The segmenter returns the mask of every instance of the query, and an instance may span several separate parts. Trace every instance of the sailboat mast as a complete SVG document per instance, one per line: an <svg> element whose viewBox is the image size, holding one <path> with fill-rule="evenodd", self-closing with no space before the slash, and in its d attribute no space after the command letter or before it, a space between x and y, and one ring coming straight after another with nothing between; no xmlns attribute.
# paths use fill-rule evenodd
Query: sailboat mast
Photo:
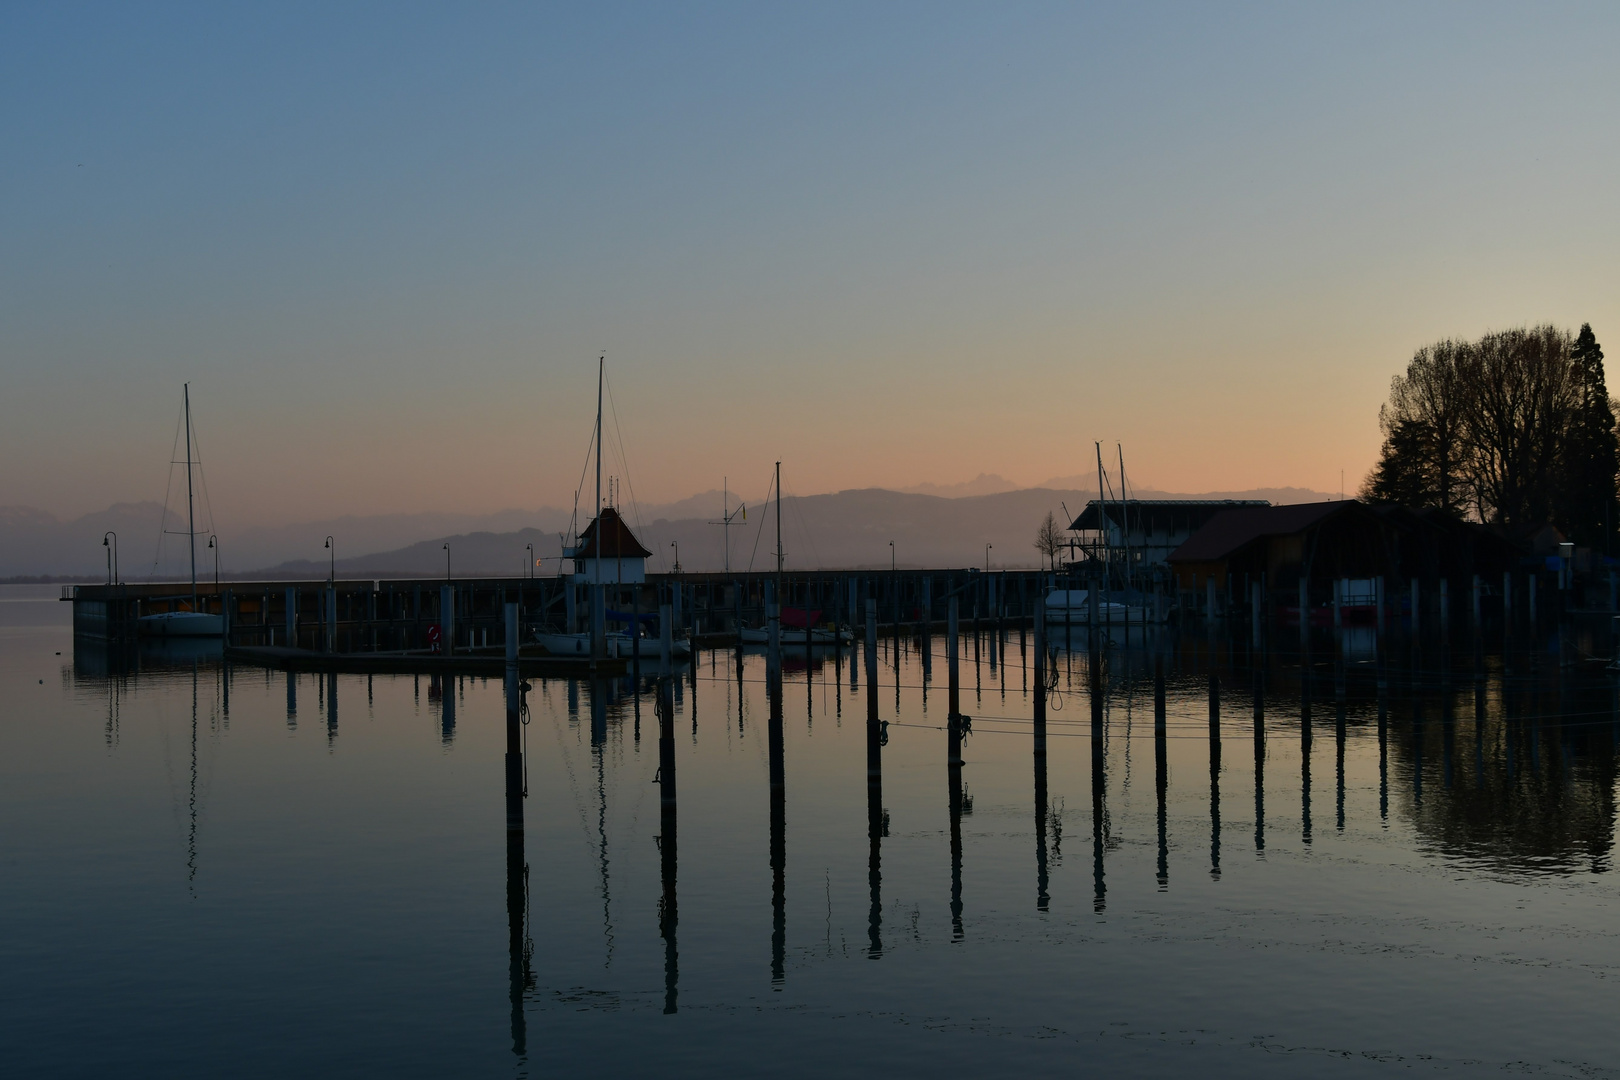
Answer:
<svg viewBox="0 0 1620 1080"><path fill-rule="evenodd" d="M1129 542L1128 521L1127 487L1122 445L1117 443L1121 476L1121 487L1119 495L1119 500L1121 511L1121 521L1122 541L1125 551L1125 587L1128 591L1131 586L1131 578L1134 568L1131 558Z"/></svg>
<svg viewBox="0 0 1620 1080"><path fill-rule="evenodd" d="M596 489L596 498L594 518L599 520L602 504L602 462L601 458L602 430L603 383L605 367L605 353L599 360L598 409L596 421L596 445L595 449L596 467L595 483ZM600 528L598 524L597 541L600 546Z"/></svg>
<svg viewBox="0 0 1620 1080"><path fill-rule="evenodd" d="M781 594L781 582L784 560L783 556L781 522L781 512L780 461L776 461L775 466L776 514L777 552L777 577L778 603L782 603Z"/></svg>
<svg viewBox="0 0 1620 1080"><path fill-rule="evenodd" d="M186 437L188 501L188 537L190 553L190 575L192 610L197 611L196 564L194 514L194 502L192 476L192 437L189 407L189 383L185 383L183 388Z"/></svg>
<svg viewBox="0 0 1620 1080"><path fill-rule="evenodd" d="M1102 547L1105 554L1108 550L1108 538L1106 518L1104 511L1106 506L1104 486L1104 475L1100 452L1100 440L1094 443L1096 451L1098 474L1098 525L1102 538ZM1104 572L1108 571L1105 565Z"/></svg>
<svg viewBox="0 0 1620 1080"><path fill-rule="evenodd" d="M724 562L725 572L729 574L730 570L729 563L729 526L730 522L729 499L729 478L725 477L723 481L723 511L722 518L725 549L724 556Z"/></svg>

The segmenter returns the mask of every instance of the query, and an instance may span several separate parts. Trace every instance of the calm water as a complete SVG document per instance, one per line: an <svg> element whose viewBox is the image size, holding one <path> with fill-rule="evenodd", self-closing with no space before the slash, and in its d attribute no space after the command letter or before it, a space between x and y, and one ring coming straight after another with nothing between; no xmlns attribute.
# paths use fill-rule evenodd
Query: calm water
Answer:
<svg viewBox="0 0 1620 1080"><path fill-rule="evenodd" d="M1612 872L1616 761L1613 687L1587 639L1551 637L1522 648L1396 654L1382 711L1374 665L1318 654L1304 707L1297 645L1263 662L1263 739L1256 738L1249 650L1195 635L1168 645L1168 722L1162 773L1156 753L1150 660L1140 650L1109 653L1095 741L1085 653L1060 659L1040 814L1025 665L1015 632L994 668L990 638L965 649L963 709L974 716L955 825L945 750L944 644L880 656L879 703L887 728L877 843L869 835L864 674L827 659L786 673L779 844L774 844L764 658L706 653L675 689L676 822L661 808L656 693L537 679L531 689L523 847L508 852L503 793L504 707L500 680L287 676L188 655L143 653L128 670L74 644L55 589L0 589L0 1053L7 1075L811 1075L1192 1074L1250 1075L1517 1074L1590 1077L1620 1074L1620 898ZM1219 759L1212 767L1207 678L1213 664L1222 685Z"/></svg>

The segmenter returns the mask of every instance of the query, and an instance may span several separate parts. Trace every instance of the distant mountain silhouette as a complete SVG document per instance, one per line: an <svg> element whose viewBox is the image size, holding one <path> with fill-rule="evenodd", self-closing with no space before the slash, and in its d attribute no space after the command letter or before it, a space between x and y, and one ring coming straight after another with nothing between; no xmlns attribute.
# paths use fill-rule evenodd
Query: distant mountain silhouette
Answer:
<svg viewBox="0 0 1620 1080"><path fill-rule="evenodd" d="M955 496L870 488L783 499L783 540L788 568L888 566L892 539L897 563L906 566L983 566L988 543L993 566L1035 566L1034 532L1045 512L1076 513L1095 493L1084 484ZM444 573L444 542L451 543L452 574L518 574L527 563L529 543L544 561L538 572L554 575L572 510L544 508L480 515L433 513L355 516L221 533L221 572L234 578L323 577L328 573L324 537L334 535L339 573L354 576L436 576ZM27 575L97 575L105 572L104 532L118 532L122 577L136 581L153 573L163 508L151 502L123 504L67 522L30 507L0 507L0 577ZM710 523L721 517L721 491L714 490L669 504L621 509L654 556L650 566L657 572L673 564L676 543L684 569L716 572L725 564L724 529ZM730 529L732 568L774 566L775 509L750 498L746 523L739 518ZM1277 503L1320 501L1331 496L1298 487L1180 495L1144 490L1132 493L1143 498L1263 498ZM183 521L171 509L157 576L177 580L188 574ZM198 537L198 578L213 576L213 554ZM983 476L947 490L1000 480Z"/></svg>
<svg viewBox="0 0 1620 1080"><path fill-rule="evenodd" d="M899 566L961 567L985 565L987 543L991 567L1034 567L1038 562L1033 538L1044 513L1077 513L1094 492L1040 488L954 498L869 488L783 499L781 514L785 565L791 570L890 566L890 540ZM445 542L450 544L453 575L512 575L526 564L528 543L544 561L537 573L555 575L562 547L556 532L529 529L512 532L479 532L440 537L388 552L338 560L338 574L358 577L443 575ZM648 567L658 573L672 568L677 544L683 570L720 571L725 564L724 529L710 523L719 516L695 518L637 517L626 507L624 514L643 543L655 553ZM749 522L732 525L730 563L733 571L774 567L776 507L750 507ZM1273 501L1320 501L1324 495L1299 489L1268 489L1192 496L1142 492L1141 497L1269 498ZM266 568L256 577L325 577L326 565L317 559Z"/></svg>

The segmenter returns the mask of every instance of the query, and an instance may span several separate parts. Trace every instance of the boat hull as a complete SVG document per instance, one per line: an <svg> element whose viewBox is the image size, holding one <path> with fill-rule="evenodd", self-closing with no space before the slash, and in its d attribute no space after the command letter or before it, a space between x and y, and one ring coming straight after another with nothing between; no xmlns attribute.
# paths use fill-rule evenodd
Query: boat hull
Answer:
<svg viewBox="0 0 1620 1080"><path fill-rule="evenodd" d="M163 637L194 637L198 638L221 637L224 632L224 620L222 615L199 612L178 611L143 616L137 621L138 631L142 636Z"/></svg>

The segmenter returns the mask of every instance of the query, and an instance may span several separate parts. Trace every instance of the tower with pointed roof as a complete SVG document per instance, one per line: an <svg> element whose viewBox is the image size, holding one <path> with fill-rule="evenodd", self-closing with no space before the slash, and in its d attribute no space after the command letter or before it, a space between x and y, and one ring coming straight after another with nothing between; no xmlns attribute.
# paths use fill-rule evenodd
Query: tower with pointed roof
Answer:
<svg viewBox="0 0 1620 1080"><path fill-rule="evenodd" d="M615 507L607 506L580 534L577 546L564 549L564 557L574 561L573 582L580 584L638 584L646 581L646 561L653 554L643 546L622 519Z"/></svg>

